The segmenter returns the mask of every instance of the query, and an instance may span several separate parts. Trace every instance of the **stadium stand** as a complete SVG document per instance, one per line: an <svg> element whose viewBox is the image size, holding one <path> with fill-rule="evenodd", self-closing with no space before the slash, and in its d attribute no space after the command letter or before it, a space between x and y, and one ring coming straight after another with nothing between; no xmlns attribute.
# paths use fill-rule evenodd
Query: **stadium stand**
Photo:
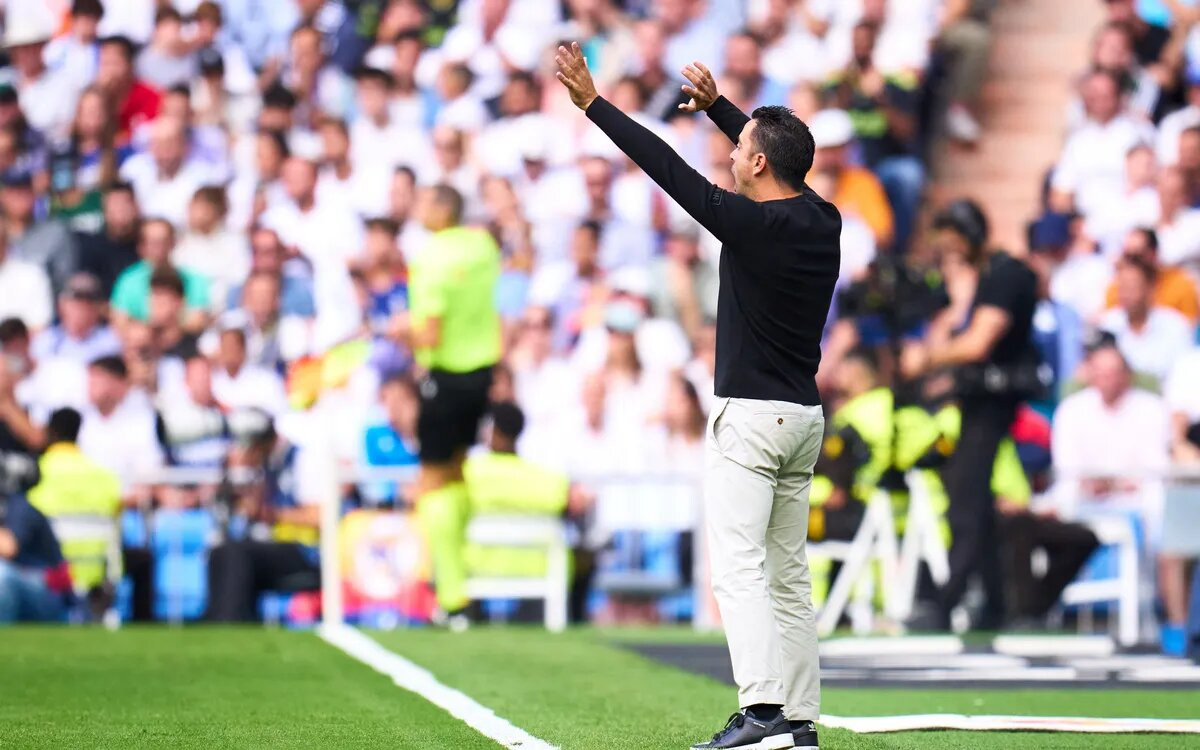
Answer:
<svg viewBox="0 0 1200 750"><path fill-rule="evenodd" d="M1029 55L1035 5L978 0L467 0L431 5L417 0L280 0L263 15L234 0L119 3L96 0L7 0L0 79L0 348L0 450L42 454L49 414L67 406L82 414L78 450L118 479L125 516L124 606L127 616L194 620L206 612L208 584L229 586L228 554L209 556L219 545L266 545L290 565L250 593L268 620L311 621L316 569L319 458L332 449L344 481L344 507L372 511L410 508L420 376L401 334L408 322L408 267L429 242L422 220L424 190L445 183L464 197L466 222L490 230L503 255L497 295L505 351L490 398L516 403L526 418L516 454L573 484L564 514L573 548L570 617L608 622L703 619L703 545L694 542L707 413L712 404L718 243L581 119L554 84L549 50L560 40L579 39L604 96L659 134L718 186L730 187L728 144L705 120L679 113L678 69L697 58L712 67L724 95L744 109L782 102L811 124L819 150L809 184L843 211L842 276L818 380L831 416L853 399L853 363L869 350L890 405L854 425L859 440L813 500L830 515L887 490L899 525L906 515L903 475L914 466L933 479L958 436L946 424L945 376L904 383L896 356L904 344L960 324L974 294L975 274L939 254L927 221L949 199L977 197L994 219L993 238L1034 267L1042 285L1033 338L1055 382L1014 425L1013 444L1027 482L999 499L999 513L1070 526L1118 505L1139 532L1144 603L1160 602L1161 646L1174 654L1188 649L1188 559L1199 551L1164 539L1163 515L1195 495L1167 477L1200 461L1200 348L1196 347L1200 269L1200 8L1188 0L1087 0L1058 4L1036 33L1059 34L1077 18L1095 19L1094 36L1067 35L1049 76L1026 87L1048 61ZM1061 612L1047 604L1009 615L1019 619ZM327 435L313 405L338 415ZM934 480L930 503L946 504Z"/></svg>

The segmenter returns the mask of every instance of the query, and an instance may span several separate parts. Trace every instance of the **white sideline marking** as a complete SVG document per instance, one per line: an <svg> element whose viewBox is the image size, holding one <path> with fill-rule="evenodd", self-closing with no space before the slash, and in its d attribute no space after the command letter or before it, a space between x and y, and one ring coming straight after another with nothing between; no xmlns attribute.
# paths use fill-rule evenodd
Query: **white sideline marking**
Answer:
<svg viewBox="0 0 1200 750"><path fill-rule="evenodd" d="M818 723L829 727L844 729L860 733L894 732L937 729L975 730L1084 732L1091 733L1200 733L1200 721L1191 720L1128 718L1041 717L1028 716L932 714L853 718L822 715Z"/></svg>
<svg viewBox="0 0 1200 750"><path fill-rule="evenodd" d="M350 656L392 679L396 685L422 697L504 747L525 750L558 750L554 746L527 733L463 693L440 683L433 674L391 651L359 631L346 625L322 625L317 628L318 635L325 641Z"/></svg>

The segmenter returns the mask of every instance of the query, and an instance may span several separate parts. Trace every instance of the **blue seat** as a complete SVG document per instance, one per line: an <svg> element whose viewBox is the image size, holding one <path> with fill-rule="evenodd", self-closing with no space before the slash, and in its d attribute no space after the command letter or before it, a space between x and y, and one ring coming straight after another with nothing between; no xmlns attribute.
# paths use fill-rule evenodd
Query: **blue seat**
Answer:
<svg viewBox="0 0 1200 750"><path fill-rule="evenodd" d="M208 545L214 531L215 521L211 513L204 509L159 510L153 518L152 550L154 558L154 613L156 618L174 621L191 620L201 617L205 609L207 590L207 557Z"/></svg>

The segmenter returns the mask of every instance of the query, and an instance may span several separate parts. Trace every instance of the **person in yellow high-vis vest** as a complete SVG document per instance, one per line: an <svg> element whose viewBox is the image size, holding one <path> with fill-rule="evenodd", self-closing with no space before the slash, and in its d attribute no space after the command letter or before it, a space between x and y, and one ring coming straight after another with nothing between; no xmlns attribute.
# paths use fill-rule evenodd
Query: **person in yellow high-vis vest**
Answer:
<svg viewBox="0 0 1200 750"><path fill-rule="evenodd" d="M39 460L40 482L28 492L29 502L48 518L59 540L61 551L69 566L73 589L78 596L85 596L120 577L121 557L117 534L117 519L121 503L121 482L116 474L85 456L76 444L81 422L80 414L72 408L63 408L51 413L47 427L48 446Z"/></svg>

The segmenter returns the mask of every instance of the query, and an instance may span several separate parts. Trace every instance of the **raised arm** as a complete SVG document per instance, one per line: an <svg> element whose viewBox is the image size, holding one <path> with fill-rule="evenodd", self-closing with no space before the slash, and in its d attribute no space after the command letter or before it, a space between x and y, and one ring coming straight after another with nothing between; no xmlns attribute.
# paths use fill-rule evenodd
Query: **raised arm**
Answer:
<svg viewBox="0 0 1200 750"><path fill-rule="evenodd" d="M732 143L737 144L740 134L745 126L751 119L735 105L724 97L720 95L706 111L708 116L719 129L729 138Z"/></svg>
<svg viewBox="0 0 1200 750"><path fill-rule="evenodd" d="M753 201L715 186L690 166L658 136L632 119L597 94L578 45L573 44L571 49L559 46L556 60L560 69L556 76L569 90L572 100L605 134L679 205L717 237L723 240L734 233L738 227L762 227L762 207Z"/></svg>
<svg viewBox="0 0 1200 750"><path fill-rule="evenodd" d="M719 94L714 77L705 65L697 61L680 71L692 85L682 85L682 91L690 97L690 101L679 105L679 109L689 112L706 111L709 117L726 136L736 145L743 129L750 119L731 102Z"/></svg>

